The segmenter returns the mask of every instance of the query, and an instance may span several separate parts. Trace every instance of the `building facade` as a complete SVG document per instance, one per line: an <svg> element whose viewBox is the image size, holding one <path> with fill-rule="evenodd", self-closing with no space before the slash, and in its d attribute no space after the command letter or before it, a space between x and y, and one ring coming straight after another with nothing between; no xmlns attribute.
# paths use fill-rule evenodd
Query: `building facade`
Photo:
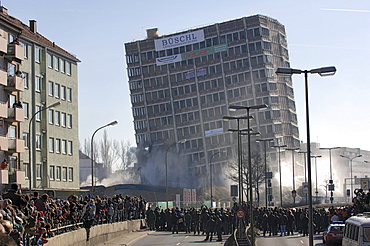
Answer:
<svg viewBox="0 0 370 246"><path fill-rule="evenodd" d="M3 124L0 128L2 141L0 142L2 158L10 161L8 182L18 182L24 190L66 191L79 189L79 175L78 128L78 87L77 64L79 60L73 55L58 46L37 32L37 23L33 20L27 25L10 15L5 7L0 7L0 43L5 46L0 52L0 59L2 78L0 91L1 99L1 109L3 113L1 117ZM23 174L23 179L17 176L13 173ZM8 151L4 147L8 142Z"/></svg>
<svg viewBox="0 0 370 246"><path fill-rule="evenodd" d="M236 129L236 122L231 121L227 122L223 121L223 116L244 116L246 112L242 110L231 114L228 109L232 105L249 106L267 104L269 108L258 111L250 110L255 119L250 121L252 129L261 133L261 138L269 138L280 139L274 144L285 144L291 147L299 147L299 136L292 82L290 77L277 77L275 71L277 67L290 67L285 29L277 20L261 15L255 15L160 37L157 29L147 30L147 39L125 44L127 66L136 140L138 146L162 150L183 139L187 139L186 143L175 146L184 153L187 167L194 168L199 176L209 173L212 164L212 172L220 174L231 156L236 154L237 135L227 132L231 128ZM245 120L240 120L240 129L245 129L247 124Z"/></svg>

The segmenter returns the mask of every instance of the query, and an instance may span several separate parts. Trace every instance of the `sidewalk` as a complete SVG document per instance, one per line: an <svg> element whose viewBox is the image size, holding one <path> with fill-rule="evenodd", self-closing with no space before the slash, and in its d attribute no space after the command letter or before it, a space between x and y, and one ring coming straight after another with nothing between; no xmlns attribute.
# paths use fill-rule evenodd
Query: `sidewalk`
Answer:
<svg viewBox="0 0 370 246"><path fill-rule="evenodd" d="M145 230L134 231L136 232L131 232L124 234L121 236L104 243L97 246L129 246L131 245L142 238L148 236L146 235L150 235L151 231L147 230L143 229Z"/></svg>

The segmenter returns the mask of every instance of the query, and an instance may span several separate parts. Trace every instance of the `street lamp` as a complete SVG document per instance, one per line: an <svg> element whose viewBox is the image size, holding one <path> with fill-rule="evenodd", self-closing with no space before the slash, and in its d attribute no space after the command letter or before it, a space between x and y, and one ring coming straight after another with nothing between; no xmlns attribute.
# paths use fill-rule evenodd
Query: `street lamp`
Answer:
<svg viewBox="0 0 370 246"><path fill-rule="evenodd" d="M315 190L316 197L315 199L317 203L318 199L318 181L317 166L317 158L321 158L323 156L319 155L317 156L311 156L311 158L315 158L315 183L316 184L315 187L316 187Z"/></svg>
<svg viewBox="0 0 370 246"><path fill-rule="evenodd" d="M292 192L293 202L294 206L296 202L295 200L296 196L295 181L295 165L294 154L296 150L299 150L299 148L288 148L285 150L289 150L292 151L292 175L293 179Z"/></svg>
<svg viewBox="0 0 370 246"><path fill-rule="evenodd" d="M173 143L166 149L165 156L165 170L166 186L166 207L168 210L168 201L169 203L168 195L169 191L168 193L168 165L167 154L170 148L175 145L177 144L184 143L188 140L184 139L183 139L181 140Z"/></svg>
<svg viewBox="0 0 370 246"><path fill-rule="evenodd" d="M220 151L213 153L213 154L210 158L209 162L210 174L210 196L211 206L212 208L213 200L213 177L212 164L212 160L214 156L218 154L225 153L225 151Z"/></svg>
<svg viewBox="0 0 370 246"><path fill-rule="evenodd" d="M266 209L268 205L268 201L267 186L267 176L266 178L267 170L267 157L266 148L267 150L266 143L269 142L274 142L274 140L273 138L269 138L267 139L257 139L256 142L263 142L264 150L264 165L265 181L265 205Z"/></svg>
<svg viewBox="0 0 370 246"><path fill-rule="evenodd" d="M252 178L252 174L251 145L250 140L251 132L249 131L250 127L250 123L248 119L247 123L248 135L248 165L249 183L249 187L250 209L249 213L250 219L250 224L251 222L250 228L251 232L254 232L254 226L253 205L253 199ZM237 106L239 105L230 106L229 109L230 111L234 111L243 109L247 111L247 118L251 117L250 116L250 109L254 109L257 110L265 108L267 108L267 104L260 104L262 105L246 106ZM251 242L252 246L254 246L254 233L251 233Z"/></svg>
<svg viewBox="0 0 370 246"><path fill-rule="evenodd" d="M339 155L342 157L350 160L350 165L351 175L350 179L351 177L351 198L353 201L353 179L352 181L353 177L353 159L360 157L362 157L362 155L360 154L358 155L357 155L351 158L343 155Z"/></svg>
<svg viewBox="0 0 370 246"><path fill-rule="evenodd" d="M109 123L96 129L92 135L91 140L91 180L92 185L91 188L91 197L95 196L94 195L94 144L93 140L96 133L100 130L104 128L109 126L113 126L119 123L117 122L119 121L113 121Z"/></svg>
<svg viewBox="0 0 370 246"><path fill-rule="evenodd" d="M280 155L281 151L281 148L285 148L288 146L286 145L274 145L270 147L277 148L278 150L278 162L279 178L279 187L280 191L279 189L280 195L280 206L283 207L282 194L282 180L281 163L281 159Z"/></svg>
<svg viewBox="0 0 370 246"><path fill-rule="evenodd" d="M305 92L306 120L307 142L307 153L311 153L310 140L310 136L309 113L309 106L308 83L308 74L310 73L312 74L317 73L321 76L330 76L335 74L336 69L333 65L329 67L323 67L315 69L309 70L304 70L288 68L277 68L276 74L283 74L288 75L299 74L304 73L305 85ZM307 155L308 178L309 192L308 190L309 204L309 246L313 246L313 214L312 209L313 211L312 200L312 188L311 179L312 181L311 172L311 161L310 154Z"/></svg>
<svg viewBox="0 0 370 246"><path fill-rule="evenodd" d="M333 198L334 200L333 196L334 186L332 174L332 163L331 154L331 150L336 149L342 148L340 147L332 147L330 148L319 148L322 150L329 150L330 169L330 177L329 182L330 198L330 202L333 203Z"/></svg>
<svg viewBox="0 0 370 246"><path fill-rule="evenodd" d="M31 135L34 140L35 130L35 126L33 125L32 131L32 135L31 132L31 125L36 115L41 112L47 109L60 106L61 104L61 102L56 102L38 111L33 114L29 121L29 127L28 125L29 133L28 141L29 157L29 163L28 167L29 175L29 190L32 191L32 180L35 184L35 179L33 179L33 175L36 171L36 165L33 165L34 156L32 156L35 152L33 151L35 146L33 144L31 149ZM32 148L32 153L31 151Z"/></svg>

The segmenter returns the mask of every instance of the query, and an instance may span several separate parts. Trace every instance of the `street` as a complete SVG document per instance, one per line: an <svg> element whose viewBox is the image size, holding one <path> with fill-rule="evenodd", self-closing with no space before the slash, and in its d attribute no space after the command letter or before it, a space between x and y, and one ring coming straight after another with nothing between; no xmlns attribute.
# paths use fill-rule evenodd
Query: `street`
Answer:
<svg viewBox="0 0 370 246"><path fill-rule="evenodd" d="M308 236L304 237L303 238L300 234L296 234L292 236L286 236L282 237L278 236L264 237L258 237L257 240L256 246L272 246L270 245L279 246L308 246L309 244L309 240ZM315 235L314 236L314 245L317 246L325 246L326 244L322 242L322 238L321 234L317 234Z"/></svg>

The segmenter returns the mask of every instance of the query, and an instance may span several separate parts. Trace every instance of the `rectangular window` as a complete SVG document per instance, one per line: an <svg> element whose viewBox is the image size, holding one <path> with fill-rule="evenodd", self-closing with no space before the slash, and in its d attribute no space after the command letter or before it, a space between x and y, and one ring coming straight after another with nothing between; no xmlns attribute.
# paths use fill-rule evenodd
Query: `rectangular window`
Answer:
<svg viewBox="0 0 370 246"><path fill-rule="evenodd" d="M64 100L66 99L66 87L65 86L61 86L60 97L63 101Z"/></svg>
<svg viewBox="0 0 370 246"><path fill-rule="evenodd" d="M53 56L50 54L48 54L48 66L49 68L53 68Z"/></svg>
<svg viewBox="0 0 370 246"><path fill-rule="evenodd" d="M11 124L8 128L8 137L9 139L13 139L16 138L16 126L12 125Z"/></svg>
<svg viewBox="0 0 370 246"><path fill-rule="evenodd" d="M67 75L71 75L71 63L67 61L66 62L65 66L66 68L66 73Z"/></svg>
<svg viewBox="0 0 370 246"><path fill-rule="evenodd" d="M66 97L67 101L71 102L72 100L72 89L71 88L67 88L67 92L65 93L67 93Z"/></svg>
<svg viewBox="0 0 370 246"><path fill-rule="evenodd" d="M55 56L54 57L54 66L55 70L59 71L59 58Z"/></svg>
<svg viewBox="0 0 370 246"><path fill-rule="evenodd" d="M66 154L67 152L67 141L66 140L62 140L62 154Z"/></svg>
<svg viewBox="0 0 370 246"><path fill-rule="evenodd" d="M60 180L61 178L61 168L62 167L58 166L56 168L56 180Z"/></svg>
<svg viewBox="0 0 370 246"><path fill-rule="evenodd" d="M41 49L38 47L36 47L35 50L35 61L39 63L40 61L41 63Z"/></svg>
<svg viewBox="0 0 370 246"><path fill-rule="evenodd" d="M36 167L36 177L37 179L41 179L42 175L42 171L41 164L37 164Z"/></svg>
<svg viewBox="0 0 370 246"><path fill-rule="evenodd" d="M60 60L60 70L63 74L64 73L66 72L65 67L65 61L61 59Z"/></svg>
<svg viewBox="0 0 370 246"><path fill-rule="evenodd" d="M27 163L23 163L23 168L25 169L23 169L25 172L25 178L28 179L29 177L29 164Z"/></svg>
<svg viewBox="0 0 370 246"><path fill-rule="evenodd" d="M22 106L24 110L24 117L27 119L29 116L29 104L25 102L24 103L23 101Z"/></svg>
<svg viewBox="0 0 370 246"><path fill-rule="evenodd" d="M54 138L50 137L49 140L49 152L54 152Z"/></svg>
<svg viewBox="0 0 370 246"><path fill-rule="evenodd" d="M36 135L35 144L35 146L37 150L41 150L41 135Z"/></svg>
<svg viewBox="0 0 370 246"><path fill-rule="evenodd" d="M54 94L54 83L51 81L49 81L48 84L48 94L49 96L53 96Z"/></svg>
<svg viewBox="0 0 370 246"><path fill-rule="evenodd" d="M25 133L21 134L24 136L22 136L25 143L25 148L26 148L30 147L28 145L28 133L23 132Z"/></svg>
<svg viewBox="0 0 370 246"><path fill-rule="evenodd" d="M28 57L28 45L24 43L21 44L24 50L24 58L27 59Z"/></svg>
<svg viewBox="0 0 370 246"><path fill-rule="evenodd" d="M35 117L35 118L36 121L40 121L41 119L41 111L40 113L41 109L41 106L36 106L36 112L38 112Z"/></svg>
<svg viewBox="0 0 370 246"><path fill-rule="evenodd" d="M67 181L67 167L63 167L62 170L62 179L63 181Z"/></svg>
<svg viewBox="0 0 370 246"><path fill-rule="evenodd" d="M35 78L35 90L36 92L40 92L41 90L41 77L37 76Z"/></svg>
<svg viewBox="0 0 370 246"><path fill-rule="evenodd" d="M29 86L29 82L28 73L24 72L22 72L23 81L24 85L24 87L26 90Z"/></svg>
<svg viewBox="0 0 370 246"><path fill-rule="evenodd" d="M64 127L66 126L66 113L61 113L61 126Z"/></svg>
<svg viewBox="0 0 370 246"><path fill-rule="evenodd" d="M60 153L60 148L61 140L60 139L56 139L55 146L55 151L56 153Z"/></svg>
<svg viewBox="0 0 370 246"><path fill-rule="evenodd" d="M55 166L50 166L49 173L50 180L55 180Z"/></svg>
<svg viewBox="0 0 370 246"><path fill-rule="evenodd" d="M68 128L72 128L72 115L71 114L67 114L67 126Z"/></svg>
<svg viewBox="0 0 370 246"><path fill-rule="evenodd" d="M54 124L54 110L50 109L49 110L49 124Z"/></svg>
<svg viewBox="0 0 370 246"><path fill-rule="evenodd" d="M56 83L54 85L54 94L56 98L59 98L60 96L60 85Z"/></svg>
<svg viewBox="0 0 370 246"><path fill-rule="evenodd" d="M68 141L67 151L68 155L72 155L73 153L73 145L72 141Z"/></svg>
<svg viewBox="0 0 370 246"><path fill-rule="evenodd" d="M68 181L73 181L73 169L74 168L70 167L68 169Z"/></svg>
<svg viewBox="0 0 370 246"><path fill-rule="evenodd" d="M55 125L60 125L60 112L59 111L55 111Z"/></svg>

